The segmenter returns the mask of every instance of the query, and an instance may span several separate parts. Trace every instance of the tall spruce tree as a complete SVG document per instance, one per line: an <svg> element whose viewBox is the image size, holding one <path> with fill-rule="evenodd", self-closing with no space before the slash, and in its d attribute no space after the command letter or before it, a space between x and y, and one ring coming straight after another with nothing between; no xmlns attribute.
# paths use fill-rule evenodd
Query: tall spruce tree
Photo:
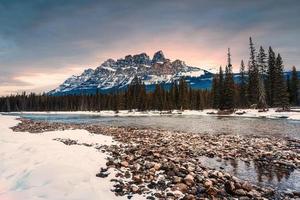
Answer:
<svg viewBox="0 0 300 200"><path fill-rule="evenodd" d="M262 111L267 111L268 106L266 100L266 96L265 89L264 80L262 75L260 75L259 82L259 98L257 106L260 109L262 109Z"/></svg>
<svg viewBox="0 0 300 200"><path fill-rule="evenodd" d="M276 78L275 74L276 56L272 48L273 47L269 47L268 56L268 62L267 79L267 101L268 105L272 107L274 104L274 98L276 90L275 86Z"/></svg>
<svg viewBox="0 0 300 200"><path fill-rule="evenodd" d="M220 66L219 71L219 88L218 86L219 92L219 103L218 107L219 109L223 109L224 105L224 76L222 66Z"/></svg>
<svg viewBox="0 0 300 200"><path fill-rule="evenodd" d="M187 83L184 78L181 78L179 82L179 93L180 105L180 109L183 110L188 108L188 87Z"/></svg>
<svg viewBox="0 0 300 200"><path fill-rule="evenodd" d="M220 98L219 83L219 74L215 74L213 78L212 88L211 92L212 90L212 101L213 99L212 106L213 108L217 109L219 105Z"/></svg>
<svg viewBox="0 0 300 200"><path fill-rule="evenodd" d="M228 49L228 63L226 67L225 74L224 87L224 91L223 98L224 104L222 108L223 109L234 109L235 104L234 101L235 91L235 87L233 77L232 69L231 58L230 49Z"/></svg>
<svg viewBox="0 0 300 200"><path fill-rule="evenodd" d="M264 111L266 111L267 107L266 96L265 79L267 72L267 62L266 60L267 56L262 46L261 45L257 58L257 64L259 72L259 91L258 89L259 94L258 105L257 105L259 109L261 109Z"/></svg>
<svg viewBox="0 0 300 200"><path fill-rule="evenodd" d="M249 66L248 73L249 79L248 90L249 100L251 104L256 104L258 103L259 93L259 71L256 60L256 51L251 37L249 38L250 46L250 53Z"/></svg>
<svg viewBox="0 0 300 200"><path fill-rule="evenodd" d="M286 82L287 92L290 105L291 103L291 82L289 74L287 74L286 77Z"/></svg>
<svg viewBox="0 0 300 200"><path fill-rule="evenodd" d="M267 53L266 55L265 51L261 45L257 56L257 63L259 71L260 74L264 76L266 76L268 70L267 67Z"/></svg>
<svg viewBox="0 0 300 200"><path fill-rule="evenodd" d="M279 53L276 59L275 70L275 79L274 92L275 90L274 97L274 106L279 107L280 107L284 110L288 109L289 103L288 95L287 90L286 82L284 78L283 69L283 62L281 57Z"/></svg>
<svg viewBox="0 0 300 200"><path fill-rule="evenodd" d="M248 101L247 90L247 81L245 67L243 59L241 62L240 70L239 87L239 106L243 108L244 108L248 107L249 103Z"/></svg>
<svg viewBox="0 0 300 200"><path fill-rule="evenodd" d="M292 105L294 105L298 106L299 104L299 84L298 75L296 69L296 68L297 67L293 66L291 78L290 85L290 101Z"/></svg>
<svg viewBox="0 0 300 200"><path fill-rule="evenodd" d="M144 83L141 83L140 87L138 93L139 91L138 98L138 104L137 106L138 110L143 111L145 111L147 108L147 100L146 87Z"/></svg>

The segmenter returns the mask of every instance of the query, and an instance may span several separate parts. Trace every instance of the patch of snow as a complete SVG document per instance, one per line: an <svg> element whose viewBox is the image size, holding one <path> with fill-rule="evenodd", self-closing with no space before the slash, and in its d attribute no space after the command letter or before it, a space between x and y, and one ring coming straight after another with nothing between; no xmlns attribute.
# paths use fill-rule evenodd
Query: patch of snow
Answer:
<svg viewBox="0 0 300 200"><path fill-rule="evenodd" d="M114 69L111 67L105 66L100 67L103 69L105 69L109 71L113 71L113 72L117 70L115 69Z"/></svg>
<svg viewBox="0 0 300 200"><path fill-rule="evenodd" d="M173 75L163 75L159 76L155 75L148 75L146 80L143 80L143 82L145 85L158 84L164 82L164 83L168 83L172 82Z"/></svg>
<svg viewBox="0 0 300 200"><path fill-rule="evenodd" d="M0 200L23 199L38 200L42 199L51 200L64 200L87 199L91 200L108 199L127 199L127 197L117 197L110 190L114 184L109 180L115 175L113 170L108 178L98 178L94 175L98 173L101 167L105 167L106 159L106 154L102 153L94 148L77 145L72 145L68 146L58 141L52 140L55 138L67 138L81 142L103 145L105 144L109 145L114 143L111 137L98 134L92 134L84 130L77 130L55 131L38 134L20 133L14 132L9 128L19 123L16 117L0 115L0 178ZM141 196L134 196L134 199L141 199Z"/></svg>
<svg viewBox="0 0 300 200"><path fill-rule="evenodd" d="M120 110L117 114L115 111L107 110L97 112L95 111L74 111L44 112L11 112L11 114L43 114L47 115L52 114L74 114L87 115L110 116L149 116L172 115L184 115L188 116L192 115L205 116L221 116L217 114L218 110L214 109L206 109L204 110L186 110L182 111L178 110L173 110L170 112L153 110L149 111L143 111L143 112L135 110L130 111L128 110ZM271 108L266 112L260 112L255 109L238 109L235 113L228 115L223 116L241 117L260 118L264 118L275 119L284 118L292 120L300 120L300 113L298 110L287 112L276 112L276 108ZM207 113L216 113L214 114L209 114ZM238 114L244 112L244 114Z"/></svg>
<svg viewBox="0 0 300 200"><path fill-rule="evenodd" d="M195 77L199 77L203 75L204 75L204 71L199 69L200 70L196 70L184 72L180 72L180 75L183 76Z"/></svg>

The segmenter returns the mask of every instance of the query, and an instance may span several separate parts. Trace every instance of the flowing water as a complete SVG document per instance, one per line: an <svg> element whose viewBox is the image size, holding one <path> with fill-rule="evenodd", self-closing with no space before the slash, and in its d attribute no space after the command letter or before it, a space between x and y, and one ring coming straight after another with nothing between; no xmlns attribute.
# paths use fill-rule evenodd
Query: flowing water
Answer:
<svg viewBox="0 0 300 200"><path fill-rule="evenodd" d="M94 115L78 114L18 114L18 116L34 120L44 120L50 122L77 123L85 123L118 126L138 127L147 128L159 128L169 130L173 130L197 133L202 133L217 134L221 133L226 134L253 135L266 136L264 135L279 137L288 137L298 139L300 139L300 121L296 121L284 119L265 119L238 117L226 117L204 116L180 116L176 115L164 116L145 116L123 117L106 117Z"/></svg>
<svg viewBox="0 0 300 200"><path fill-rule="evenodd" d="M296 139L300 139L300 121L295 121L283 119L268 119L229 117L199 116L162 116L130 117L107 117L92 115L66 114L21 114L20 116L28 119L37 120L44 120L50 122L77 123L83 123L107 125L118 126L124 126L146 128L159 128L169 130L184 131L186 132L216 134L220 133L227 134L250 135L266 136L283 137L287 137ZM265 166L262 166L254 162L246 162L239 160L224 160L215 158L201 157L201 162L208 167L216 169L222 169L244 180L247 180L258 185L267 186L271 186L278 191L295 191L300 192L300 171L298 170L277 168L269 165Z"/></svg>

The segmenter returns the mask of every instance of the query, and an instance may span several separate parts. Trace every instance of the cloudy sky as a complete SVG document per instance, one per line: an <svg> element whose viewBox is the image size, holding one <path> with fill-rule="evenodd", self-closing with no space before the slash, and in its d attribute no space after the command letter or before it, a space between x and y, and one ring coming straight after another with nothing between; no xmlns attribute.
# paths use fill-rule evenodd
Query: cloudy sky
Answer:
<svg viewBox="0 0 300 200"><path fill-rule="evenodd" d="M284 60L285 68L289 69L294 65L300 69L300 0L294 0L183 0L59 0L0 0L0 95L14 93L22 90L39 92L52 89L72 74L78 74L86 68L90 67L95 68L108 58L117 59L126 55L144 52L152 56L155 51L163 50L166 56L171 59L180 58L188 64L205 68L217 67L226 64L226 50L230 46L235 70L237 70L241 59L248 60L248 37L252 36L257 47L261 45L267 49L270 44L276 51L281 53Z"/></svg>

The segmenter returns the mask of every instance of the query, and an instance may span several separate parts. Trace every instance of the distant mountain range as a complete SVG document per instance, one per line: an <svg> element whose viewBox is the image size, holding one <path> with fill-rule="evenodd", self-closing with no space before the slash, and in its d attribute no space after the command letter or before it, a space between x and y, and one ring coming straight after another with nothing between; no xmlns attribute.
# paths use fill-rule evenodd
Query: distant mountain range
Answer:
<svg viewBox="0 0 300 200"><path fill-rule="evenodd" d="M126 89L136 75L146 86L147 90L153 90L156 84L163 84L166 88L174 81L178 80L182 77L188 82L192 88L199 89L210 88L213 75L211 72L200 68L186 65L184 61L178 60L172 61L166 58L161 50L154 54L152 60L147 54L143 53L135 55L128 55L121 59L115 60L109 59L95 69L86 69L80 76L71 76L55 89L49 92L50 95L80 94L83 93L90 94L98 92L106 93Z"/></svg>
<svg viewBox="0 0 300 200"><path fill-rule="evenodd" d="M202 69L198 67L190 66L186 65L184 61L178 60L172 61L166 58L161 50L154 54L152 60L147 54L143 53L135 55L128 55L123 58L117 60L109 59L95 69L86 69L80 76L71 76L55 89L51 91L47 94L52 95L83 94L95 94L96 92L107 93L126 89L136 75L144 83L148 91L153 91L157 84L161 84L166 88L170 87L172 82L177 81L181 78L185 79L193 89L210 89L212 84L213 73L207 70ZM239 82L239 75L237 72L234 76L235 82ZM285 76L291 76L291 72L285 72ZM298 73L299 79L300 77L300 73Z"/></svg>

